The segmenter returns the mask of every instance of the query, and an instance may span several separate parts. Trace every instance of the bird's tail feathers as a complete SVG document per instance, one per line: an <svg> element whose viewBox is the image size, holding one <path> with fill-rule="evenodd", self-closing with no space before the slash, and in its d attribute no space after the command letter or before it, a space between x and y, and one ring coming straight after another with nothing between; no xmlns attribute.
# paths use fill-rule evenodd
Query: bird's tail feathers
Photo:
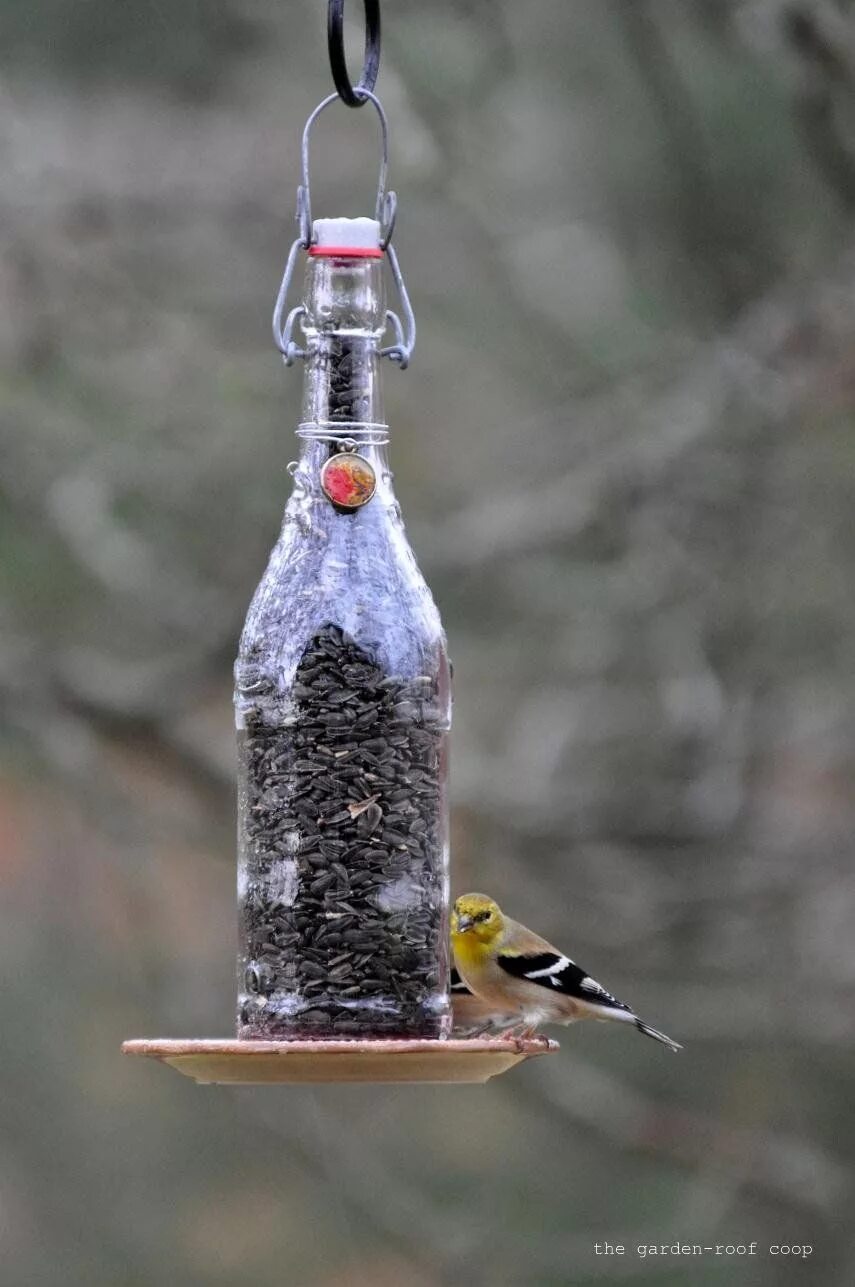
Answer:
<svg viewBox="0 0 855 1287"><path fill-rule="evenodd" d="M640 1032L649 1037L664 1045L674 1052L680 1051L683 1047L665 1034L651 1027L636 1017L635 1022L636 1026Z"/></svg>

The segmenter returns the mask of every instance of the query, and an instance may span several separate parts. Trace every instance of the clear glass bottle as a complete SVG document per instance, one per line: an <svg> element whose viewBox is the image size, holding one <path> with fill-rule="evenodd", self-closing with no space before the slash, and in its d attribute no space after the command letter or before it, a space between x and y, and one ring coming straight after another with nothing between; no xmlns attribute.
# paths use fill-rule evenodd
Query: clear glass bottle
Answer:
<svg viewBox="0 0 855 1287"><path fill-rule="evenodd" d="M449 1032L447 745L451 698L446 644L438 612L406 538L388 467L379 375L379 346L386 318L379 230L373 247L340 251L351 220L317 221L318 241L308 257L302 326L307 339L300 454L280 536L248 612L235 668L239 766L238 811L240 925L238 1035L249 1038L440 1037Z"/></svg>

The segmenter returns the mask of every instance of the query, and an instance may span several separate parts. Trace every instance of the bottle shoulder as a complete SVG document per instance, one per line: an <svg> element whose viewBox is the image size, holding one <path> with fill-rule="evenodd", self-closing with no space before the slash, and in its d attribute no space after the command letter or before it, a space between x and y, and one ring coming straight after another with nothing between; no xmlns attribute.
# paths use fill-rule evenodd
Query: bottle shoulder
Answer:
<svg viewBox="0 0 855 1287"><path fill-rule="evenodd" d="M246 666L276 675L280 683L288 683L307 642L318 629L330 624L338 626L394 674L434 673L445 659L446 645L439 612L405 533L399 508L393 496L379 496L356 514L339 514L325 501L300 495L297 488L285 511L281 532L251 603L241 639L236 676L241 687Z"/></svg>

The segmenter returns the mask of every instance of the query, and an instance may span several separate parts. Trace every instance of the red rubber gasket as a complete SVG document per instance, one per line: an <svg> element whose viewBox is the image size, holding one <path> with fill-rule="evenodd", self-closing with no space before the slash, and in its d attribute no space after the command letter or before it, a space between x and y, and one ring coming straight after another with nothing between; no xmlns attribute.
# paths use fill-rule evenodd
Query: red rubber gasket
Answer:
<svg viewBox="0 0 855 1287"><path fill-rule="evenodd" d="M365 258L383 258L384 251L378 247L354 247L332 246L321 246L311 245L308 250L309 257Z"/></svg>

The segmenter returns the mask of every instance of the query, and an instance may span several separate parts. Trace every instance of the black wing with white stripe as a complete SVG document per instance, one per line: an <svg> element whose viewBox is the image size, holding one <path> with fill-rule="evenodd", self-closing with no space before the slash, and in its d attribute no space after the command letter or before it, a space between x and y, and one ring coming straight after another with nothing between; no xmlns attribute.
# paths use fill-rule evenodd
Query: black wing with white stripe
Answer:
<svg viewBox="0 0 855 1287"><path fill-rule="evenodd" d="M500 955L497 960L501 968L514 977L526 980L546 988L553 992L611 1009L633 1013L631 1007L620 1001L589 976L569 958L548 952L536 954L514 955Z"/></svg>
<svg viewBox="0 0 855 1287"><path fill-rule="evenodd" d="M472 995L471 991L460 975L456 968L452 967L450 973L450 990L453 995Z"/></svg>

